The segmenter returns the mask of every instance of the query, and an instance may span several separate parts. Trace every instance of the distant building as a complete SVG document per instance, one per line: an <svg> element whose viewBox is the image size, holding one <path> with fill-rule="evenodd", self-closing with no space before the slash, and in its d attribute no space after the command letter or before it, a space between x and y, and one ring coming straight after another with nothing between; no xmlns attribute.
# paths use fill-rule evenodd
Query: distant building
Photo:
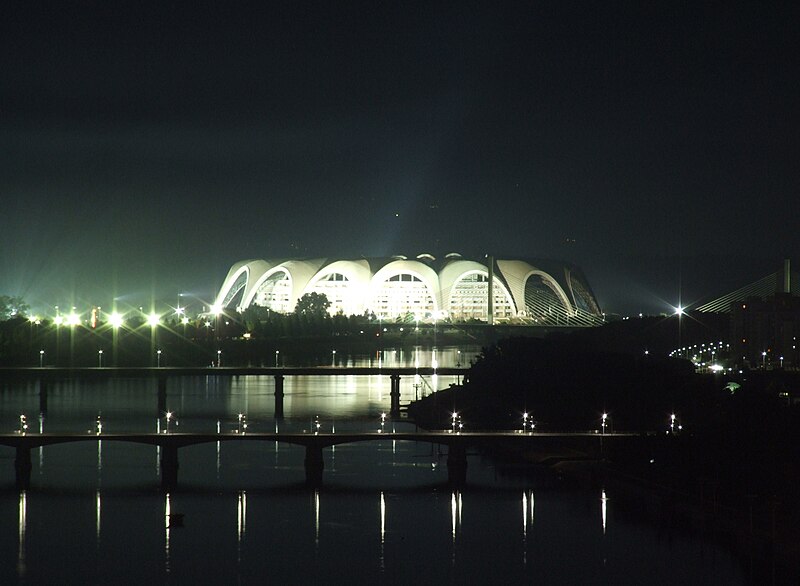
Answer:
<svg viewBox="0 0 800 586"><path fill-rule="evenodd" d="M731 339L732 357L739 362L748 363L752 367L774 367L797 366L800 362L798 353L797 340L800 335L800 298L792 294L792 276L788 259L784 264L784 271L777 274L783 277L775 282L783 289L766 296L750 296L744 299L731 302Z"/></svg>
<svg viewBox="0 0 800 586"><path fill-rule="evenodd" d="M293 312L297 302L305 293L324 293L331 303L330 312L348 315L373 314L380 319L429 321L448 318L454 321L477 320L491 323L516 321L546 325L593 325L603 320L600 308L584 275L578 267L557 261L510 259L467 259L454 252L438 259L428 253L414 257L396 256L386 258L246 260L234 263L217 295L215 307L242 311L255 305L283 313Z"/></svg>

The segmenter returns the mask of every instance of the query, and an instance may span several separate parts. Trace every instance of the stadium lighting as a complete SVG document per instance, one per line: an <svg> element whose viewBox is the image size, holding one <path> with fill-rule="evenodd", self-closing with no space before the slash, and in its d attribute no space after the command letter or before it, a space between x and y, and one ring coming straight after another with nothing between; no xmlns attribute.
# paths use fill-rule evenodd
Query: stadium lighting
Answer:
<svg viewBox="0 0 800 586"><path fill-rule="evenodd" d="M117 312L113 312L109 315L108 320L109 324L114 328L120 328L124 324L124 320L121 314Z"/></svg>

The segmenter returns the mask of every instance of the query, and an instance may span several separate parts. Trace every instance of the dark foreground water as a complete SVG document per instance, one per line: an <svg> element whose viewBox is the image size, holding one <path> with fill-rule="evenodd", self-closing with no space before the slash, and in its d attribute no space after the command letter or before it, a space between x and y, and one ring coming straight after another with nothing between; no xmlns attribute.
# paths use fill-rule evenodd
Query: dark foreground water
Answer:
<svg viewBox="0 0 800 586"><path fill-rule="evenodd" d="M447 488L445 458L429 445L389 441L339 446L325 451L324 488L316 491L304 487L303 448L271 443L214 443L180 449L179 488L168 495L160 491L157 448L113 442L65 444L33 451L32 489L21 493L14 488L14 450L0 447L0 584L373 584L377 583L424 584L737 584L746 582L742 566L726 549L679 528L663 526L638 515L635 507L609 490L579 488L543 473L508 473L478 454L469 455L468 486L458 493ZM283 421L276 421L272 377L244 377L233 381L211 377L168 381L168 408L176 414L179 431L237 430L241 412L252 431L308 430L318 414L324 430L378 430L381 412L389 410L389 377L287 377ZM40 417L38 389L34 383L0 387L0 426L9 432L19 427L19 414L25 414L34 432L91 432L99 414L105 431L163 431L167 422L158 416L155 380L118 380L107 383L66 382L49 387L47 413ZM417 380L402 380L403 400L432 386L443 388L455 379ZM412 363L417 357L393 355L380 358L390 363ZM386 429L409 429L408 422L386 422Z"/></svg>

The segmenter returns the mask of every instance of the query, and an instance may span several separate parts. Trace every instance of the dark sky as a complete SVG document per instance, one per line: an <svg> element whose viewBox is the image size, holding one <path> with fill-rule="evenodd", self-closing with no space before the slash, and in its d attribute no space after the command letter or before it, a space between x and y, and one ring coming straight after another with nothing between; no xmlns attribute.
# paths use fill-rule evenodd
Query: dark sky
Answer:
<svg viewBox="0 0 800 586"><path fill-rule="evenodd" d="M795 7L775 3L523 2L264 3L255 11L235 2L191 10L165 2L21 2L3 8L0 34L0 294L24 295L32 305L107 305L116 297L137 305L187 292L208 300L233 262L247 258L381 255L460 252L466 255L557 258L583 267L604 309L610 312L660 311L679 298L724 292L776 270L784 257L798 254L800 18Z"/></svg>

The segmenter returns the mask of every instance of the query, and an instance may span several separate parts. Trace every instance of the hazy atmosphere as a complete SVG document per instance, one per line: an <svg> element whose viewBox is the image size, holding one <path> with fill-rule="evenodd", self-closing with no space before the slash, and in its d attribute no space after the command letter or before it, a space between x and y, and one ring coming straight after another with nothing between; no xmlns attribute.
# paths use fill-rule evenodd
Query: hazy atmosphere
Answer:
<svg viewBox="0 0 800 586"><path fill-rule="evenodd" d="M269 3L252 10L237 4L187 10L157 3L21 3L5 10L0 27L0 294L21 295L35 308L69 303L104 305L119 297L136 305L186 292L210 300L233 262L248 258L372 256L428 252L561 259L582 266L605 312L665 311L680 298L726 292L778 269L783 258L794 254L800 241L794 220L800 177L797 162L800 53L796 6L746 3L718 5L548 3L350 3L311 5Z"/></svg>

